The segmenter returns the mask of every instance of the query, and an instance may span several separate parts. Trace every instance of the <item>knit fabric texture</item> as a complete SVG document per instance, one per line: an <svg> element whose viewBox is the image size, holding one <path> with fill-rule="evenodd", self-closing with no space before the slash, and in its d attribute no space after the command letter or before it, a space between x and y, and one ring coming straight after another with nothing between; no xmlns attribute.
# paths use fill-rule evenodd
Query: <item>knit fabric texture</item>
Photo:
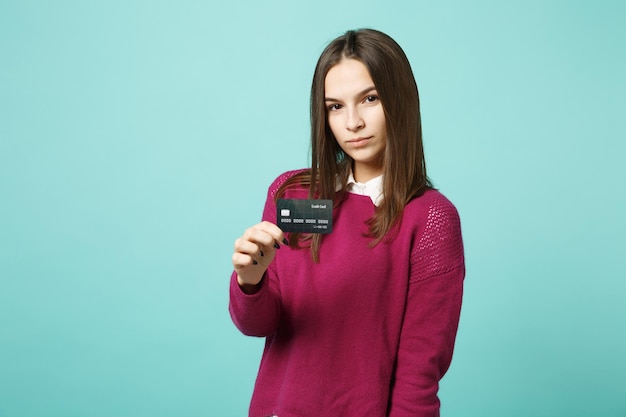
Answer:
<svg viewBox="0 0 626 417"><path fill-rule="evenodd" d="M389 233L389 238L372 247L366 221L373 216L375 207L369 197L349 193L333 212L333 232L323 237L319 263L314 263L309 248L295 249L282 246L267 271L258 292L246 295L238 286L235 272L231 276L229 309L234 323L245 335L265 337L265 345L248 414L252 417L383 416L439 417L440 402L437 395L439 382L450 365L460 315L465 269L459 216L454 206L437 190L429 190L406 206L401 220ZM296 170L279 176L269 189L262 219L276 223L275 192ZM306 189L290 189L283 198L307 198Z"/></svg>

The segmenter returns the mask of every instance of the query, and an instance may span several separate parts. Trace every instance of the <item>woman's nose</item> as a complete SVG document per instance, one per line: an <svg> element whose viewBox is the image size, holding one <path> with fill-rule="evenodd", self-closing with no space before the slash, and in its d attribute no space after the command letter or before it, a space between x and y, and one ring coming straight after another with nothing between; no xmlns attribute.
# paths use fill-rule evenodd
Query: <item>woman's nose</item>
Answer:
<svg viewBox="0 0 626 417"><path fill-rule="evenodd" d="M357 108L351 108L347 113L346 128L350 131L356 131L362 128L365 124L363 119L360 113Z"/></svg>

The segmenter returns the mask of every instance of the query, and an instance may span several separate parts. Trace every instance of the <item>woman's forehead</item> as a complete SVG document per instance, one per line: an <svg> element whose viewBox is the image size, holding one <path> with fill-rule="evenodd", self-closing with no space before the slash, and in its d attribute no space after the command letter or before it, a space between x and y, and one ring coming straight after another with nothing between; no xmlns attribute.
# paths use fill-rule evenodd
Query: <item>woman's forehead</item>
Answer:
<svg viewBox="0 0 626 417"><path fill-rule="evenodd" d="M370 89L375 86L369 72L365 65L360 61L352 59L345 59L329 69L325 79L325 93L326 97L335 98L340 98L340 96L350 96Z"/></svg>

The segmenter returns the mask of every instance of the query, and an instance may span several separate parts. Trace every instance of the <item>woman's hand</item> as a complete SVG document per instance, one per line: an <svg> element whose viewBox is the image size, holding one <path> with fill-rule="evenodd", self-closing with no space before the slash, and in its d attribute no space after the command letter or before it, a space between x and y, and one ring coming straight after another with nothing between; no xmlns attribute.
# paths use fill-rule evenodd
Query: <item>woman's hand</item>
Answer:
<svg viewBox="0 0 626 417"><path fill-rule="evenodd" d="M280 244L288 244L282 231L279 227L272 223L264 221L246 230L242 236L235 241L234 249L234 253L232 257L232 262L237 275L238 282L240 286L253 286L259 283L268 267L275 257L276 250L280 248Z"/></svg>

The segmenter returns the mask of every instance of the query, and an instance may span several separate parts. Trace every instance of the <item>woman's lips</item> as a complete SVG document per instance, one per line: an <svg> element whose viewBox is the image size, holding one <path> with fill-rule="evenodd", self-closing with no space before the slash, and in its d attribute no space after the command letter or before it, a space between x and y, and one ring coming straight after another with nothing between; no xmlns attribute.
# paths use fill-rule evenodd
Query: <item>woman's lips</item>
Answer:
<svg viewBox="0 0 626 417"><path fill-rule="evenodd" d="M360 138L356 138L348 140L347 143L351 146L356 148L361 147L366 145L371 138L372 137L358 137Z"/></svg>

